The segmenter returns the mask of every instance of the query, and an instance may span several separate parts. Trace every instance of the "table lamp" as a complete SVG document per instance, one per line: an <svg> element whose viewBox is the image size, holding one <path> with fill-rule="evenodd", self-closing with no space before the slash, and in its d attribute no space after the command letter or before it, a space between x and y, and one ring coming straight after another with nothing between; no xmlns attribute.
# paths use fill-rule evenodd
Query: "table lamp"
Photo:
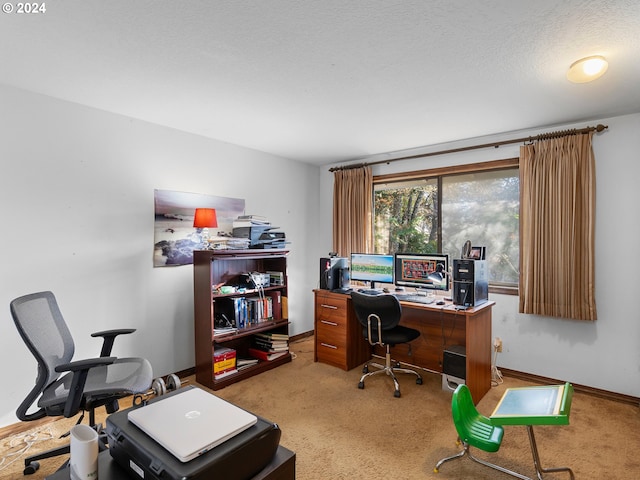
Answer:
<svg viewBox="0 0 640 480"><path fill-rule="evenodd" d="M209 240L209 228L214 228L218 226L216 212L216 210L211 208L196 208L194 218L193 227L197 228L197 230L201 238L202 243L208 248Z"/></svg>

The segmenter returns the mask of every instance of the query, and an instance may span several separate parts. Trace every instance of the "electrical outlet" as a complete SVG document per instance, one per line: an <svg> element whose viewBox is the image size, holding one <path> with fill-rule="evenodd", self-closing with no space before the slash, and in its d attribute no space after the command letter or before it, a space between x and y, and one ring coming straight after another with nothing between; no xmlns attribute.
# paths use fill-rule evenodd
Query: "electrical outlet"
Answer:
<svg viewBox="0 0 640 480"><path fill-rule="evenodd" d="M502 345L503 347L502 341L500 337L496 337L494 341L494 345L496 352L502 352Z"/></svg>

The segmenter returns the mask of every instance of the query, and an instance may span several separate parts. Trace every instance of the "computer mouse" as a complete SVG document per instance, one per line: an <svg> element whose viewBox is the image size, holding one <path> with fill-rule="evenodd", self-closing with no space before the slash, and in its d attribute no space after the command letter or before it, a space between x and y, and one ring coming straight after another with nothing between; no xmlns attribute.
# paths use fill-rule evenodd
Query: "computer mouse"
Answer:
<svg viewBox="0 0 640 480"><path fill-rule="evenodd" d="M443 300L441 300L437 302L436 305L444 305L445 303L445 301Z"/></svg>
<svg viewBox="0 0 640 480"><path fill-rule="evenodd" d="M388 288L386 288L386 287L382 289L383 293L388 293L390 292Z"/></svg>

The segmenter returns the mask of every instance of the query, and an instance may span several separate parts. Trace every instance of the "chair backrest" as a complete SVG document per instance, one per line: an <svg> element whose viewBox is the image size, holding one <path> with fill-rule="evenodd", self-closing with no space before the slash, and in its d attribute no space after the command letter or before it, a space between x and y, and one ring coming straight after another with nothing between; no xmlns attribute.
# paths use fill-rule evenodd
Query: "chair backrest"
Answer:
<svg viewBox="0 0 640 480"><path fill-rule="evenodd" d="M499 449L502 439L503 431L502 427L492 425L491 420L480 414L475 407L469 388L464 384L460 384L453 393L452 402L452 411L453 421L459 437L463 442L488 452L495 452Z"/></svg>
<svg viewBox="0 0 640 480"><path fill-rule="evenodd" d="M10 310L15 324L20 335L38 363L38 369L35 386L17 410L17 417L24 421L33 420L45 416L45 412L41 410L31 414L26 413L30 406L35 402L46 386L58 378L59 374L55 370L55 366L72 361L75 348L73 339L60 311L53 293L47 291L27 295L14 299L10 304Z"/></svg>
<svg viewBox="0 0 640 480"><path fill-rule="evenodd" d="M399 324L402 313L401 305L395 296L386 294L376 295L368 295L353 291L351 295L356 316L363 327L367 327L369 316L373 314L378 316L381 320L382 330L388 330L394 328ZM372 329L377 330L377 323L372 322Z"/></svg>

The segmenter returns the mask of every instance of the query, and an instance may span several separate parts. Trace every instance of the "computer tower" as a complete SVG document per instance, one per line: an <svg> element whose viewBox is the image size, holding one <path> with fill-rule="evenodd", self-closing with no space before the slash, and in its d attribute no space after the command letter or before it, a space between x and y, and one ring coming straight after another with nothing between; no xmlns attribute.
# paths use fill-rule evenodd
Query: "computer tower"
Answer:
<svg viewBox="0 0 640 480"><path fill-rule="evenodd" d="M341 257L327 257L325 258L320 258L320 268L319 274L320 280L319 284L321 289L328 290L338 290L350 287L349 286L349 270L347 258Z"/></svg>
<svg viewBox="0 0 640 480"><path fill-rule="evenodd" d="M458 259L453 259L453 304L468 307L474 307L482 304L488 302L488 272L486 260Z"/></svg>
<svg viewBox="0 0 640 480"><path fill-rule="evenodd" d="M443 357L442 387L444 391L453 391L461 384L465 384L466 380L466 350L464 346L456 345L444 348Z"/></svg>

